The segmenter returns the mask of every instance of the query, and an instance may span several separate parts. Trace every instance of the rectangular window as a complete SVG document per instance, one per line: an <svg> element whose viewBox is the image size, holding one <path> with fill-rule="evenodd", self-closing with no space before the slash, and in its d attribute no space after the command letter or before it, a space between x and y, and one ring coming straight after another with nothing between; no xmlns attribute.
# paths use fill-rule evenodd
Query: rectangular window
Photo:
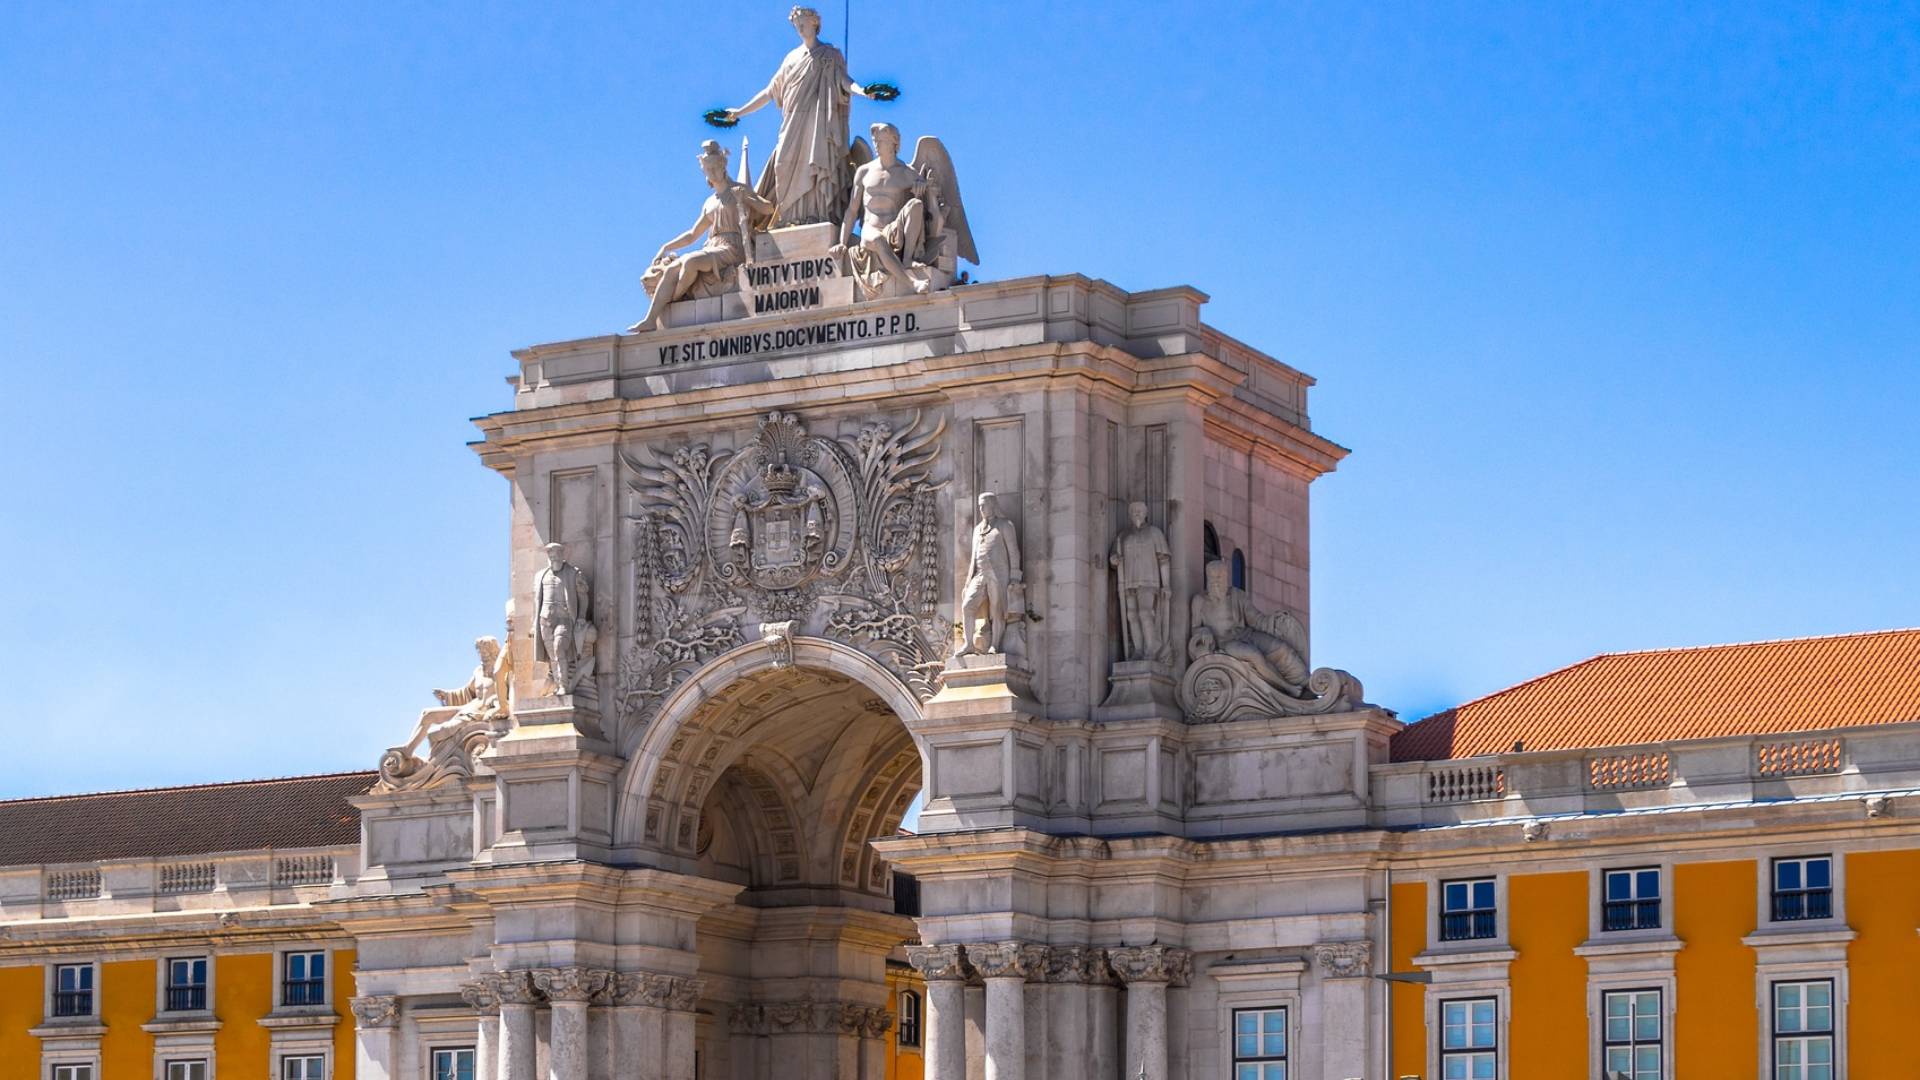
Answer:
<svg viewBox="0 0 1920 1080"><path fill-rule="evenodd" d="M1447 941L1495 938L1495 886L1493 878L1444 882L1442 887L1441 940Z"/></svg>
<svg viewBox="0 0 1920 1080"><path fill-rule="evenodd" d="M899 1002L898 1029L898 1045L904 1048L919 1048L921 1044L921 1025L922 999L918 992L911 990L901 991Z"/></svg>
<svg viewBox="0 0 1920 1080"><path fill-rule="evenodd" d="M1780 982L1773 985L1773 1016L1774 1080L1831 1080L1835 1079L1834 984L1830 979L1800 982Z"/></svg>
<svg viewBox="0 0 1920 1080"><path fill-rule="evenodd" d="M186 1061L169 1061L166 1066L165 1080L207 1080L207 1062L203 1059Z"/></svg>
<svg viewBox="0 0 1920 1080"><path fill-rule="evenodd" d="M1603 930L1610 931L1659 929L1661 920L1660 873L1657 867L1625 870L1608 870L1604 875Z"/></svg>
<svg viewBox="0 0 1920 1080"><path fill-rule="evenodd" d="M281 1080L325 1080L325 1057L317 1055L310 1056L291 1056L282 1059L282 1067Z"/></svg>
<svg viewBox="0 0 1920 1080"><path fill-rule="evenodd" d="M175 958L167 961L167 978L165 994L165 1007L167 1011L198 1011L207 1009L207 960L203 958Z"/></svg>
<svg viewBox="0 0 1920 1080"><path fill-rule="evenodd" d="M1233 1080L1287 1080L1288 1064L1287 1008L1236 1009L1234 1013Z"/></svg>
<svg viewBox="0 0 1920 1080"><path fill-rule="evenodd" d="M432 1080L473 1080L475 1072L475 1050L471 1048L435 1049L432 1056Z"/></svg>
<svg viewBox="0 0 1920 1080"><path fill-rule="evenodd" d="M1795 921L1831 918L1832 914L1832 859L1828 856L1809 857L1773 860L1772 917L1774 921Z"/></svg>
<svg viewBox="0 0 1920 1080"><path fill-rule="evenodd" d="M325 1004L326 957L325 952L286 953L284 961L282 1004L286 1006L319 1005Z"/></svg>
<svg viewBox="0 0 1920 1080"><path fill-rule="evenodd" d="M52 1069L52 1080L93 1080L93 1067L89 1064L69 1064L67 1065L55 1065Z"/></svg>
<svg viewBox="0 0 1920 1080"><path fill-rule="evenodd" d="M93 1015L94 967L90 964L74 964L56 966L53 1000L53 1014L57 1017L82 1017ZM90 1066L77 1066L85 1069Z"/></svg>
<svg viewBox="0 0 1920 1080"><path fill-rule="evenodd" d="M1662 1080L1662 1058L1663 1019L1660 990L1627 990L1606 992L1603 996L1603 1074L1606 1080Z"/></svg>
<svg viewBox="0 0 1920 1080"><path fill-rule="evenodd" d="M1443 1080L1494 1080L1498 1077L1497 1046L1496 999L1484 998L1441 1002L1441 1037L1440 1074Z"/></svg>

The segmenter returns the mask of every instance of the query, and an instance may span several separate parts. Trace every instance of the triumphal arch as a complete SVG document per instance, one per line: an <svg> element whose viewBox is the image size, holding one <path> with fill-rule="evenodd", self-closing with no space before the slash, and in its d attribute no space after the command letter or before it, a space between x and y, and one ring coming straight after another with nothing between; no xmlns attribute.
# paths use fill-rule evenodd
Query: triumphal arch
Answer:
<svg viewBox="0 0 1920 1080"><path fill-rule="evenodd" d="M887 957L905 955L926 981L925 1068L935 1080L1224 1076L1238 1002L1283 1005L1290 1076L1381 1076L1381 877L1368 823L1368 769L1399 725L1344 672L1309 661L1308 487L1345 454L1308 422L1309 376L1205 324L1203 294L1184 285L1133 293L1081 274L974 281L980 255L959 182L965 155L923 134L907 162L883 108L799 9L799 44L761 95L709 119L726 125L768 103L782 111L778 140L758 174L730 138L685 147L691 227L640 269L633 329L520 349L509 407L480 419L477 453L513 493L506 626L480 642L481 665L383 759L379 785L362 798L364 872L328 906L357 939L359 999L382 1014L357 1032L362 1080L418 1075L422 1032L478 1010L479 1073L495 1079L878 1080L898 1009L884 986ZM900 826L917 795L925 802L911 833Z"/></svg>

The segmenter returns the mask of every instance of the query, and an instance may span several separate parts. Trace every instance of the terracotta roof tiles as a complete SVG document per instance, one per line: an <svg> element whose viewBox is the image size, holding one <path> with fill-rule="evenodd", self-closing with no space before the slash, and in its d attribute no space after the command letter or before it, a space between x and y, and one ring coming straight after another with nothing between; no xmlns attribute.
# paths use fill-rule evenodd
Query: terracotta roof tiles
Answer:
<svg viewBox="0 0 1920 1080"><path fill-rule="evenodd" d="M1920 628L1821 637L1600 655L1418 721L1392 737L1391 759L1397 761L1450 759L1510 751L1517 741L1528 751L1608 747L1693 739L1805 731L1920 720Z"/></svg>
<svg viewBox="0 0 1920 1080"><path fill-rule="evenodd" d="M82 862L129 858L158 858L279 848L335 847L358 843L360 813L345 800L369 790L378 774L371 772L352 772L300 777L0 801L0 865Z"/></svg>

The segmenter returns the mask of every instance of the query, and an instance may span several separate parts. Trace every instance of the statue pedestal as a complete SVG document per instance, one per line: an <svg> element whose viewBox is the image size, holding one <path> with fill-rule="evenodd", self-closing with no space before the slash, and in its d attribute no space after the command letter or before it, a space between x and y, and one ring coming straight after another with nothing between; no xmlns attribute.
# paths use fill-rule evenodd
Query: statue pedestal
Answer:
<svg viewBox="0 0 1920 1080"><path fill-rule="evenodd" d="M1169 666L1157 661L1118 661L1113 666L1110 678L1110 691L1104 702L1092 711L1097 722L1158 718L1179 719L1182 715L1175 701L1175 685Z"/></svg>
<svg viewBox="0 0 1920 1080"><path fill-rule="evenodd" d="M496 863L564 859L610 859L614 786L622 761L600 735L597 714L574 697L542 697L514 703L512 730L496 741L482 759L494 772L497 791L496 820L498 835L483 858Z"/></svg>
<svg viewBox="0 0 1920 1080"><path fill-rule="evenodd" d="M1032 673L1016 660L1003 653L950 656L943 670L941 690L928 702L930 709L937 703L974 702L1000 697L1008 697L1027 702L1035 702L1031 686Z"/></svg>

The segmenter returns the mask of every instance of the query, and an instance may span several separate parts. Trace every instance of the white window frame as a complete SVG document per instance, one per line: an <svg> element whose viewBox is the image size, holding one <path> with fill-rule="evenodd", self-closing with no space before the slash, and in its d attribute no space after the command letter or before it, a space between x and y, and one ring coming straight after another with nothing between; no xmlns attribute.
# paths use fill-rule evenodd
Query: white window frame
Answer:
<svg viewBox="0 0 1920 1080"><path fill-rule="evenodd" d="M1606 1000L1610 995L1652 993L1657 995L1658 1003L1660 1062L1659 1080L1671 1080L1674 1075L1672 1065L1672 993L1669 987L1653 982L1632 983L1622 980L1620 984L1596 988L1594 1003L1596 1018L1595 1075L1604 1078L1610 1076L1606 1069ZM1629 1045L1639 1045L1637 1037Z"/></svg>
<svg viewBox="0 0 1920 1080"><path fill-rule="evenodd" d="M900 1052L923 1053L926 1034L926 999L924 993L912 987L904 987L898 993L898 1003L900 1022L897 1026L895 1045ZM913 1001L913 1026L915 1038L911 1043L905 1041L907 1026L905 1022L909 1010L905 1003L910 997Z"/></svg>
<svg viewBox="0 0 1920 1080"><path fill-rule="evenodd" d="M1208 971L1218 989L1215 999L1216 1034L1211 1051L1216 1069L1210 1069L1205 1060L1206 1049L1197 1042L1189 1047L1189 1070L1190 1074L1222 1076L1231 1080L1233 1059L1233 1016L1238 1009L1285 1009L1288 1022L1289 1076L1305 1059L1295 1059L1296 1048L1303 1048L1302 1014L1304 1009L1301 982L1309 966L1304 959L1290 957L1243 962L1215 963Z"/></svg>
<svg viewBox="0 0 1920 1080"><path fill-rule="evenodd" d="M1239 1068L1242 1064L1262 1066L1278 1062L1290 1080L1295 1076L1294 1065L1298 1062L1294 1052L1297 1047L1294 1035L1295 1026L1293 1010L1285 1005L1255 1005L1236 1005L1229 1009L1229 1023L1230 1041L1227 1064L1229 1080L1237 1080ZM1237 1044L1239 1016L1244 1013L1262 1016L1276 1012L1280 1013L1282 1021L1283 1053L1277 1058L1262 1055L1246 1058L1239 1056ZM1257 1034L1264 1034L1264 1024L1262 1030Z"/></svg>
<svg viewBox="0 0 1920 1080"><path fill-rule="evenodd" d="M1597 940L1619 940L1638 935L1666 934L1670 926L1672 901L1670 884L1671 875L1669 866L1652 862L1598 867L1596 873L1596 892L1595 919L1590 937ZM1655 874L1659 893L1658 920L1654 926L1613 930L1607 928L1605 913L1609 898L1609 879L1612 874L1633 874L1634 900L1645 899L1638 896L1638 875L1650 871Z"/></svg>
<svg viewBox="0 0 1920 1080"><path fill-rule="evenodd" d="M97 1057L92 1058L70 1058L47 1062L45 1076L47 1080L62 1080L73 1075L65 1070L84 1069L88 1070L84 1080L101 1080Z"/></svg>
<svg viewBox="0 0 1920 1080"><path fill-rule="evenodd" d="M1832 1043L1832 1074L1835 1080L1842 1080L1847 1074L1843 1055L1844 1003L1841 979L1826 976L1789 974L1769 979L1766 993L1766 1009L1763 1027L1765 1034L1765 1048L1762 1058L1765 1076L1773 1080L1780 1080L1776 1054L1781 1037L1777 1029L1777 994L1780 986L1804 986L1826 982L1830 990L1830 1028L1821 1033L1812 1033L1810 1037L1827 1037ZM1798 1034L1786 1038L1802 1038Z"/></svg>
<svg viewBox="0 0 1920 1080"><path fill-rule="evenodd" d="M163 955L156 963L156 1016L161 1019L198 1018L213 1012L215 1001L215 975L216 965L210 953L180 953ZM206 968L206 1005L202 1010L170 1010L166 1009L170 970L175 961L204 961Z"/></svg>
<svg viewBox="0 0 1920 1080"><path fill-rule="evenodd" d="M1437 875L1432 878L1429 937L1431 951L1455 950L1474 951L1504 945L1507 939L1507 879L1504 873L1470 873L1463 875ZM1445 891L1449 884L1471 884L1490 880L1494 894L1494 933L1491 937L1448 939L1443 937L1444 920L1447 913L1445 906Z"/></svg>
<svg viewBox="0 0 1920 1080"><path fill-rule="evenodd" d="M1430 1076L1444 1077L1444 1063L1448 1055L1490 1053L1494 1056L1496 1079L1507 1076L1508 1010L1506 995L1486 991L1461 988L1436 997L1433 1004L1429 1038L1431 1059ZM1485 1048L1464 1047L1450 1048L1445 1046L1445 1009L1450 1004L1473 1004L1488 1001L1493 1007L1494 1046Z"/></svg>
<svg viewBox="0 0 1920 1080"><path fill-rule="evenodd" d="M432 1044L427 1047L424 1054L425 1080L436 1080L436 1071L437 1059L440 1054L465 1052L474 1056L474 1074L477 1079L481 1074L479 1065L478 1048L473 1041L461 1043Z"/></svg>
<svg viewBox="0 0 1920 1080"><path fill-rule="evenodd" d="M334 958L332 949L326 945L307 943L275 949L272 993L273 1011L281 1014L314 1011L331 1011L333 1007ZM321 981L322 1000L317 1003L294 1005L287 1004L284 999L288 958L292 956L319 954L325 955L325 976Z"/></svg>
<svg viewBox="0 0 1920 1080"><path fill-rule="evenodd" d="M334 1073L331 1053L304 1048L278 1051L274 1056L274 1070L271 1080L286 1080L288 1063L294 1060L302 1060L317 1059L321 1061L322 1080L332 1080Z"/></svg>
<svg viewBox="0 0 1920 1080"><path fill-rule="evenodd" d="M164 1056L158 1071L158 1080L175 1080L174 1072L175 1066L200 1065L200 1080L213 1080L213 1060L210 1054L198 1056ZM186 1080L193 1080L190 1076Z"/></svg>
<svg viewBox="0 0 1920 1080"><path fill-rule="evenodd" d="M1763 929L1779 929L1790 932L1798 928L1824 928L1845 924L1844 889L1845 853L1839 850L1829 850L1767 853L1759 858L1760 894L1758 898L1757 926ZM1820 858L1828 859L1832 886L1830 915L1826 918L1777 921L1772 917L1775 867L1776 863Z"/></svg>
<svg viewBox="0 0 1920 1080"><path fill-rule="evenodd" d="M57 959L45 965L45 990L43 1004L43 1021L50 1024L80 1024L97 1023L100 1016L102 987L101 982L101 965L96 961L75 961ZM55 995L58 991L59 971L64 968L91 968L89 983L89 1011L83 1014L55 1015ZM83 1062L63 1062L60 1064L83 1064Z"/></svg>

